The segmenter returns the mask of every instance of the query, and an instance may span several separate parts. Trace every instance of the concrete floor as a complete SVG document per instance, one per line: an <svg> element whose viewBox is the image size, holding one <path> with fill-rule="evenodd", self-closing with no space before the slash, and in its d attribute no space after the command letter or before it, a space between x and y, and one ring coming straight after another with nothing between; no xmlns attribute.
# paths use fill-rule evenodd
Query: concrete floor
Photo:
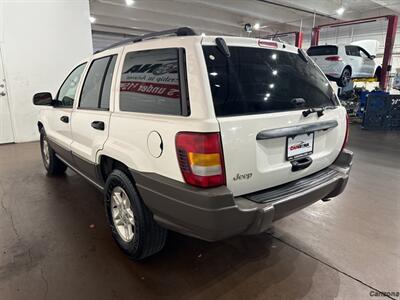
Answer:
<svg viewBox="0 0 400 300"><path fill-rule="evenodd" d="M56 178L47 177L41 162L38 143L0 145L0 299L76 299L324 299L371 299L370 290L400 292L400 133L368 132L352 126L349 148L355 152L355 161L348 187L344 194L328 203L319 202L275 224L273 233L252 237L237 237L221 242L209 243L172 233L163 252L140 263L129 261L119 250L113 241L106 223L101 193L76 174L68 170L67 176Z"/></svg>

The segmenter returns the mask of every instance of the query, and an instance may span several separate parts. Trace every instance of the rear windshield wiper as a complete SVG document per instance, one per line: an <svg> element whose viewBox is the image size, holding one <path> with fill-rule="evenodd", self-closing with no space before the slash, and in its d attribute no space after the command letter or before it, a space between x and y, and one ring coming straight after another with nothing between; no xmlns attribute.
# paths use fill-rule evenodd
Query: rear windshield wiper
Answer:
<svg viewBox="0 0 400 300"><path fill-rule="evenodd" d="M302 112L303 116L306 117L311 114L313 113L317 113L317 116L320 117L324 114L324 111L325 109L321 107L319 108L310 108Z"/></svg>
<svg viewBox="0 0 400 300"><path fill-rule="evenodd" d="M302 112L303 116L306 117L312 113L317 113L317 116L320 117L323 115L325 110L330 110L335 109L338 107L336 106L324 106L326 107L310 108Z"/></svg>

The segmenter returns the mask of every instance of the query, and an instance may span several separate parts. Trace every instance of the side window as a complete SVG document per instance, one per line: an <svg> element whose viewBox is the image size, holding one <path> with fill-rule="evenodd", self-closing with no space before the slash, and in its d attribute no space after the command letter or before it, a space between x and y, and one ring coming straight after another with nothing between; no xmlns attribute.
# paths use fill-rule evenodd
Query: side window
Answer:
<svg viewBox="0 0 400 300"><path fill-rule="evenodd" d="M84 63L75 68L68 76L60 88L57 94L56 99L60 101L60 102L59 106L66 107L72 107L74 102L77 88L83 72L86 65L86 63Z"/></svg>
<svg viewBox="0 0 400 300"><path fill-rule="evenodd" d="M161 49L133 52L128 53L125 58L122 73L120 87L120 110L134 112L173 115L188 115L187 99L186 76L184 63L182 63L184 56L184 49L171 48L169 49ZM179 52L182 55L179 61ZM182 102L185 104L183 108Z"/></svg>
<svg viewBox="0 0 400 300"><path fill-rule="evenodd" d="M346 53L347 55L360 57L360 49L356 46L346 46Z"/></svg>
<svg viewBox="0 0 400 300"><path fill-rule="evenodd" d="M109 105L112 77L115 65L116 55L99 58L93 61L86 76L82 89L80 99L79 108L88 109L109 109Z"/></svg>
<svg viewBox="0 0 400 300"><path fill-rule="evenodd" d="M360 48L359 47L360 56L363 58L369 58L370 56L369 55L364 49Z"/></svg>

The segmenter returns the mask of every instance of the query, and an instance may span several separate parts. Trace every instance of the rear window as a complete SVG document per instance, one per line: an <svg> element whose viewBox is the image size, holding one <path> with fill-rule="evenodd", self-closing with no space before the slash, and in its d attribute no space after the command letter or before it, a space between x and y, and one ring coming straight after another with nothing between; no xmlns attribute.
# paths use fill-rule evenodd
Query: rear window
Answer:
<svg viewBox="0 0 400 300"><path fill-rule="evenodd" d="M182 115L182 108L181 104L182 89L180 80L179 67L179 49L174 48L162 49L129 52L126 56L121 77L120 94L120 110L125 111L145 113L175 115Z"/></svg>
<svg viewBox="0 0 400 300"><path fill-rule="evenodd" d="M315 46L317 47L312 47L307 50L307 54L310 56L318 56L333 55L337 55L338 53L338 47L336 46Z"/></svg>
<svg viewBox="0 0 400 300"><path fill-rule="evenodd" d="M244 47L229 47L231 55L228 59L214 46L203 46L216 116L226 116L250 114L254 114L303 109L314 107L322 107L336 105L336 99L333 90L324 75L315 65L310 58L302 57L298 54L274 50ZM305 104L299 107L299 100Z"/></svg>

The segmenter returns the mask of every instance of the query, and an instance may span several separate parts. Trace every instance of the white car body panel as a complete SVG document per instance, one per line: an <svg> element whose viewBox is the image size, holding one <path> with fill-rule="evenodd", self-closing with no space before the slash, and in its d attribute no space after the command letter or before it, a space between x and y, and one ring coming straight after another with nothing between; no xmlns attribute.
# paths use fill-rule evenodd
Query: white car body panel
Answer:
<svg viewBox="0 0 400 300"><path fill-rule="evenodd" d="M337 54L325 55L310 56L318 65L321 69L326 75L336 79L339 79L345 67L350 67L351 69L352 78L356 78L373 77L375 74L376 66L375 61L367 56L360 49L361 56L355 56L346 54L345 46L349 46L360 47L356 45L337 45L338 50ZM338 56L342 59L339 61L330 61L326 59L333 56ZM323 46L329 46L328 44Z"/></svg>
<svg viewBox="0 0 400 300"><path fill-rule="evenodd" d="M226 175L227 187L237 196L253 192L289 182L314 173L332 164L339 154L345 138L346 124L346 112L343 107L327 110L323 116L319 118L314 114L306 118L302 116L302 110L231 117L220 117L216 119L202 45L215 45L215 37L196 37L161 38L127 45L94 55L87 65L78 88L73 109L50 108L42 110L40 117L48 136L86 161L99 164L101 157L105 155L120 161L130 168L138 171L155 173L178 181L184 182L177 158L175 139L177 133L183 131L206 132L221 132ZM119 111L119 95L122 69L125 57L128 52L152 49L177 48L185 48L186 56L187 80L191 113L189 117ZM291 163L285 159L286 147L286 138L277 138L258 142L255 137L257 133L263 130L320 122L337 119L338 127L314 133L314 152L311 156L313 162L311 166L298 172L291 172ZM94 59L112 54L118 54L111 90L109 111L78 109L79 97L90 62ZM152 131L159 132L163 142L163 154L157 158L151 155L147 142L149 136ZM257 39L231 37L224 37L228 45L259 48ZM297 52L297 48L279 43L277 51ZM106 130L100 131L91 127L92 121L104 121ZM233 180L236 174L253 173L251 179L244 181ZM69 113L70 124L61 123L59 117ZM333 67L317 63L323 71ZM331 71L339 73L341 66L337 66Z"/></svg>
<svg viewBox="0 0 400 300"><path fill-rule="evenodd" d="M205 102L208 78L205 80L201 69L206 67L201 64L203 54L200 42L202 37L180 37L182 38L168 38L160 40L151 40L125 46L121 58L122 63L127 53L134 51L153 49L176 48L179 39L179 47L184 48L186 52L188 86L190 98L191 115L187 117L155 114L120 111L119 104L119 92L115 96L115 109L112 115L109 137L102 150L98 154L98 160L101 155L107 155L124 162L130 168L144 172L153 172L179 181L184 182L177 160L175 141L176 132L185 131L208 132L219 132L218 122L215 118L212 102ZM156 159L151 155L147 146L147 141L149 134L154 131L158 131L163 141L163 155ZM122 65L120 63L118 74L115 78L117 92L120 88Z"/></svg>
<svg viewBox="0 0 400 300"><path fill-rule="evenodd" d="M227 185L235 196L243 195L289 182L314 173L332 164L337 157L344 142L346 121L346 111L342 106L332 110L327 110L324 116L318 118L315 114L304 118L302 114L303 109L296 111L288 111L262 114L222 117L217 118L220 125L224 153ZM310 167L298 172L291 172L291 162L286 159L286 137L256 141L256 135L261 131L271 129L322 122L337 119L339 126L326 131L316 132L314 138L314 153L310 156L313 161ZM255 39L231 38L226 37L225 40L228 46L260 47ZM283 49L283 44L279 43L276 51L284 51L297 53L297 48L287 45ZM249 180L233 180L238 174L252 174ZM208 37L203 40L203 45L215 45L215 37ZM210 91L208 101L212 102L212 96Z"/></svg>

